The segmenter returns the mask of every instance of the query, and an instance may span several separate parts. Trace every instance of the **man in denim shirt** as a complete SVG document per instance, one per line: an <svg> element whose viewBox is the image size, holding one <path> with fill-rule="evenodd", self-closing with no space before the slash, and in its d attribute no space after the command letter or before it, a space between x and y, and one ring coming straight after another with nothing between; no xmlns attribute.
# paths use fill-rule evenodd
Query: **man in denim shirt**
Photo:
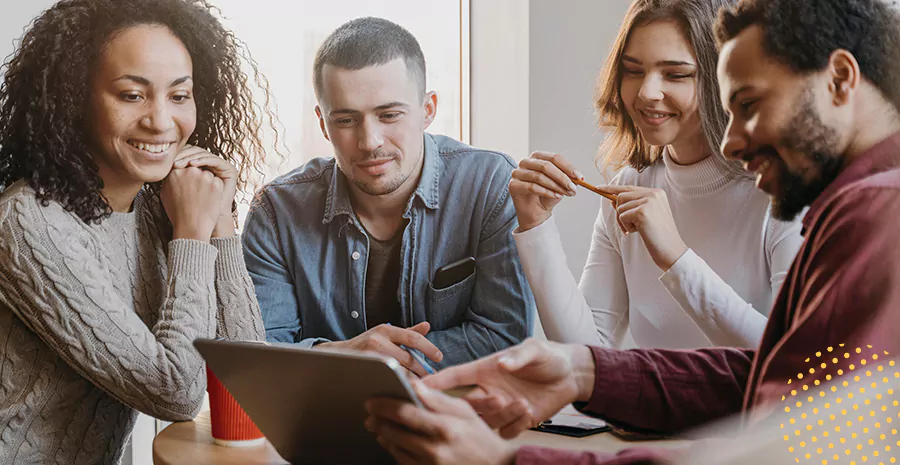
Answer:
<svg viewBox="0 0 900 465"><path fill-rule="evenodd" d="M269 341L296 343L306 347L337 347L375 351L392 356L413 372L424 376L425 371L399 344L421 352L442 367L476 359L517 343L531 335L535 305L510 234L518 224L507 188L515 163L502 153L476 149L449 138L425 133L437 113L437 94L425 91L425 61L418 43L408 31L382 18L361 18L342 25L325 40L315 58L314 76L321 130L334 147L334 159L317 158L266 186L255 199L245 225L243 241L247 264L257 293ZM475 267L463 266L434 283L437 269L469 257L474 258Z"/></svg>

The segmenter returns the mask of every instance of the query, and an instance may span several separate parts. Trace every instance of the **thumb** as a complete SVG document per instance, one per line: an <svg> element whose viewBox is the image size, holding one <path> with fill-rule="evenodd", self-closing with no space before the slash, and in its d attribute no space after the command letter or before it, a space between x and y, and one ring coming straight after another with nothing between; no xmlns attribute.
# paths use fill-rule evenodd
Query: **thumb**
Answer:
<svg viewBox="0 0 900 465"><path fill-rule="evenodd" d="M439 391L431 389L423 383L418 381L414 381L413 386L419 399L426 408L433 412L441 414L449 414L460 417L466 417L467 410L475 413L466 401L452 397Z"/></svg>
<svg viewBox="0 0 900 465"><path fill-rule="evenodd" d="M424 336L430 331L430 322L424 321L413 326L408 328L408 329L416 332Z"/></svg>
<svg viewBox="0 0 900 465"><path fill-rule="evenodd" d="M520 370L533 363L540 354L537 345L528 344L524 344L508 350L507 353L502 355L497 362L500 369L510 373Z"/></svg>
<svg viewBox="0 0 900 465"><path fill-rule="evenodd" d="M637 189L633 186L606 185L604 186L596 186L597 189L609 194L619 194L629 192L636 190Z"/></svg>

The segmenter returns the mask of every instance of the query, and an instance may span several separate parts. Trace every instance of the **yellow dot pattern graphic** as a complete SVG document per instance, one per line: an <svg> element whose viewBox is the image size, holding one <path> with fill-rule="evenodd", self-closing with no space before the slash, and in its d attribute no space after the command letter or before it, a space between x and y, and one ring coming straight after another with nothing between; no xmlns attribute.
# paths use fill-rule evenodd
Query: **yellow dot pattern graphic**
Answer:
<svg viewBox="0 0 900 465"><path fill-rule="evenodd" d="M839 343L805 360L808 366L799 372L795 379L787 380L788 388L780 398L785 404L784 411L791 415L787 422L792 428L783 423L779 426L785 430L784 439L795 463L849 464L876 463L880 465L898 462L894 455L900 447L900 432L892 426L895 417L900 423L900 371L894 361L883 361L891 355L886 351L877 352L872 346L851 348ZM875 390L887 388L887 399L883 394L871 395ZM842 432L842 426L862 433ZM832 404L838 404L839 411L832 409ZM821 383L831 384L827 387L819 387Z"/></svg>

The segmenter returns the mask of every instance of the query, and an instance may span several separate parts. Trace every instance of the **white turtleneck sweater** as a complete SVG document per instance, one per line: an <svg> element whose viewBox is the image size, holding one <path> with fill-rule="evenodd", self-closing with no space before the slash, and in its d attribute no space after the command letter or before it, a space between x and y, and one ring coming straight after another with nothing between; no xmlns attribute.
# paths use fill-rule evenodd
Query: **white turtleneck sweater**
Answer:
<svg viewBox="0 0 900 465"><path fill-rule="evenodd" d="M756 188L752 180L738 176L712 157L691 165L677 165L665 154L663 160L639 173L630 167L620 171L610 184L660 188L666 192L678 231L689 250L664 273L653 262L639 234L624 235L617 224L613 204L603 202L596 221L590 250L580 283L576 283L568 267L558 229L553 218L527 231L514 233L519 255L535 297L544 331L549 340L609 347L620 347L628 328L639 347L681 349L714 346L755 347L759 343L767 321L766 317L802 241L800 216L790 223L771 218L769 198Z"/></svg>

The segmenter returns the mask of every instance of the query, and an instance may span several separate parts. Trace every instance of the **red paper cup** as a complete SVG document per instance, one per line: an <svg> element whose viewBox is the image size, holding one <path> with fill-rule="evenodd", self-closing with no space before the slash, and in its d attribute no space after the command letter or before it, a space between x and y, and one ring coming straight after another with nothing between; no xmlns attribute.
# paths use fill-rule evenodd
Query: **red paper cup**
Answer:
<svg viewBox="0 0 900 465"><path fill-rule="evenodd" d="M265 437L224 386L216 377L211 370L207 368L207 389L209 396L212 437L215 443L226 447L256 447L265 443Z"/></svg>

